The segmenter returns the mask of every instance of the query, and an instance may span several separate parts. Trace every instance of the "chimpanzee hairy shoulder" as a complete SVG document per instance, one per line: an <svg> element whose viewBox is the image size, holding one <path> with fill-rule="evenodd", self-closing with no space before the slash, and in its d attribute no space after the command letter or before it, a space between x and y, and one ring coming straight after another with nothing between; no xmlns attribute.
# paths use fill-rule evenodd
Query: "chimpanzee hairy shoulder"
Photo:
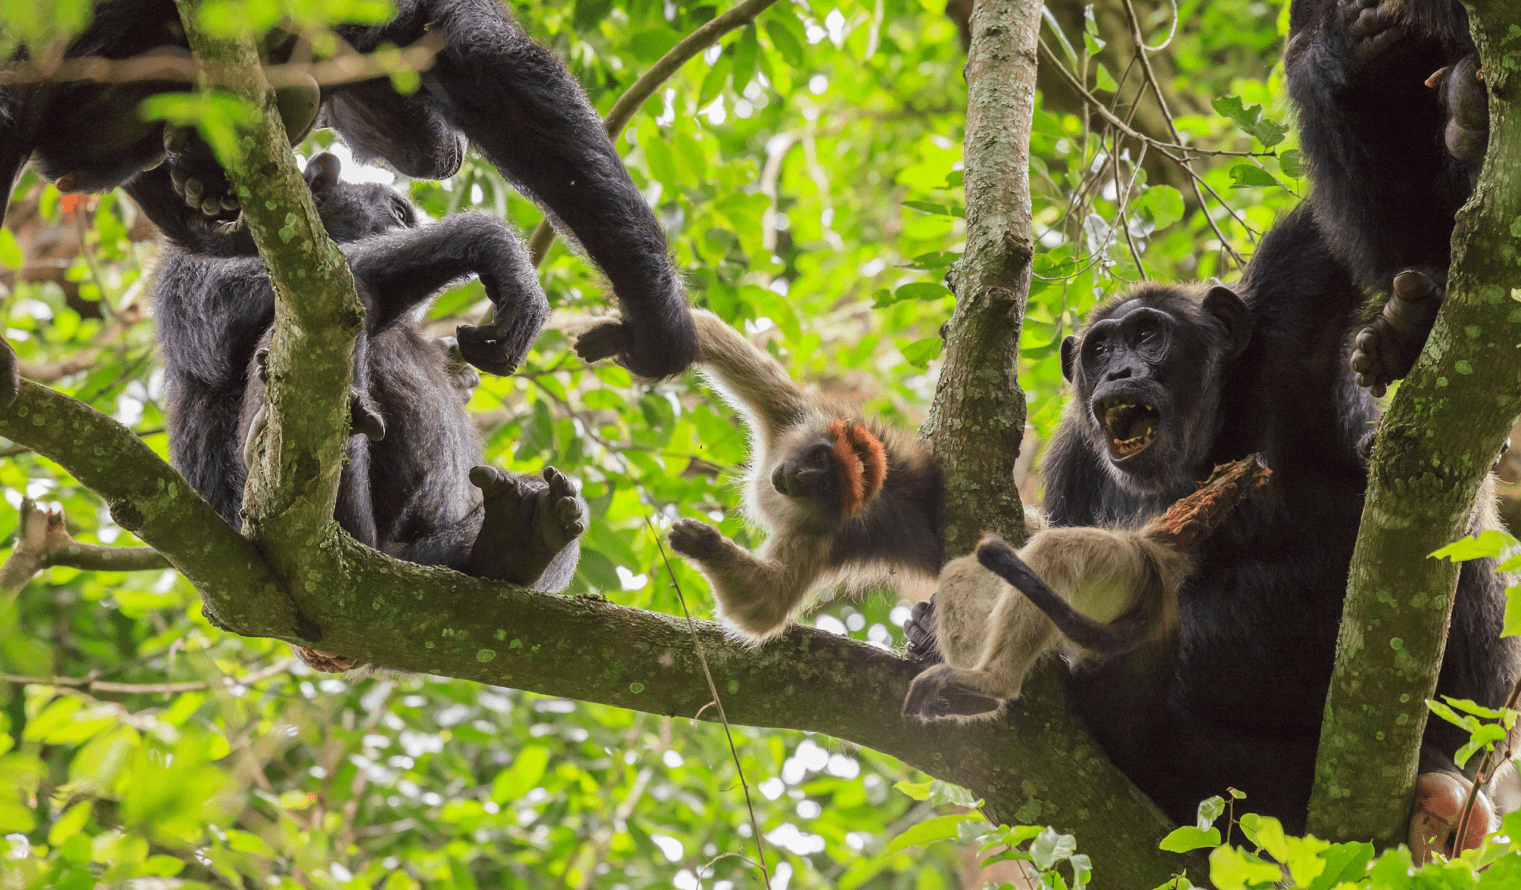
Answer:
<svg viewBox="0 0 1521 890"><path fill-rule="evenodd" d="M663 232L637 190L581 88L552 55L527 38L500 0L399 0L395 16L384 25L337 25L336 34L358 53L442 37L442 46L415 93L404 97L393 90L388 78L318 87L315 81L281 87L281 111L294 143L314 124L336 128L359 159L380 161L408 176L441 179L458 171L467 141L519 188L543 203L556 221L569 229L610 280L622 308L620 327L612 333L619 357L636 373L653 378L677 373L697 358L699 349L681 283L671 263ZM182 199L225 221L237 212L224 177L204 146L159 122L139 119L139 101L156 93L188 89L188 84L165 81L75 81L13 81L0 85L0 181L8 191L28 158L65 190L101 190L119 186L167 158L172 174L138 186L163 190L159 204ZM108 0L95 4L93 21L65 50L64 58L189 57L186 41L173 0ZM295 37L276 37L266 51L270 62L286 62L298 48ZM24 47L12 61L29 58Z"/></svg>
<svg viewBox="0 0 1521 890"><path fill-rule="evenodd" d="M1290 832L1303 830L1347 577L1364 501L1366 439L1379 412L1342 361L1345 333L1356 317L1362 291L1328 248L1314 214L1301 206L1265 236L1245 271L1241 300L1224 287L1203 295L1175 286L1141 286L1097 310L1085 330L1064 345L1062 359L1075 391L1046 461L1046 508L1055 526L1106 526L1141 521L1159 514L1222 463L1259 451L1274 474L1264 490L1235 509L1194 551L1195 570L1180 586L1177 645L1154 645L1074 672L1071 699L1113 761L1175 821L1189 824L1199 801L1233 787L1245 791L1250 810L1279 817ZM1438 692L1498 706L1519 666L1516 642L1501 639L1504 583L1490 562L1463 564ZM1436 719L1428 724L1422 770L1452 769L1450 755L1466 740L1456 728ZM1475 528L1495 520L1482 509L1475 512Z"/></svg>
<svg viewBox="0 0 1521 890"><path fill-rule="evenodd" d="M1292 0L1285 66L1288 92L1298 108L1302 149L1314 187L1311 200L1333 254L1349 266L1358 284L1377 293L1377 305L1389 304L1358 344L1362 382L1378 387L1405 374L1421 350L1440 301L1449 262L1454 215L1473 191L1488 139L1488 102L1464 8L1458 0ZM1411 269L1429 281L1408 277L1390 294L1396 275Z"/></svg>
<svg viewBox="0 0 1521 890"><path fill-rule="evenodd" d="M324 153L310 161L304 174L323 222L348 259L366 315L355 356L354 412L364 433L349 437L335 518L354 538L403 559L550 590L564 589L574 572L586 505L567 478L547 467L543 479L519 477L484 464L482 443L470 420L444 349L417 331L412 312L446 284L477 274L503 322L486 328L460 327L461 342L479 342L483 329L503 340L489 344L493 373L511 372L536 337L550 310L526 251L504 222L483 214L461 214L419 229L412 205L388 187L342 182L336 157ZM162 166L133 181L128 190L168 237L153 286L157 331L165 366L171 463L236 528L247 470L243 451L258 433L266 390L260 352L268 346L275 298L262 263L245 231L229 230L169 196L153 179L171 174Z"/></svg>

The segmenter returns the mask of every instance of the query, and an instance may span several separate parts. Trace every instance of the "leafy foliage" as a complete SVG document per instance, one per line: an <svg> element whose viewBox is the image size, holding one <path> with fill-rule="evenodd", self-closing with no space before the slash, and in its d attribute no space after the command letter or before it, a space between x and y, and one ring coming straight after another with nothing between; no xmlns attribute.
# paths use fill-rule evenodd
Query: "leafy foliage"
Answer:
<svg viewBox="0 0 1521 890"><path fill-rule="evenodd" d="M1084 887L1104 856L1042 827L991 828L974 815L933 815L935 808L972 805L949 790L894 795L892 785L916 778L892 759L821 738L733 727L731 744L721 727L428 677L334 678L290 666L284 644L232 637L208 625L194 590L174 573L91 573L54 567L0 605L0 887L84 888L158 876L188 887L716 887L757 885L751 806L774 887L954 887L969 844L1033 866L1050 886ZM960 163L966 100L957 28L935 0L839 4L786 0L676 73L634 119L620 144L634 177L666 227L693 299L763 339L795 376L909 426L924 418L952 296L940 279L961 252L965 210ZM1039 252L1022 339L1021 372L1037 437L1050 432L1063 406L1058 344L1100 298L1137 279L1229 276L1231 259L1304 191L1274 67L1281 16L1261 0L1183 0L1164 53L1182 73L1164 84L1204 196L1154 178L1159 148L1119 137L1071 102L1041 102L1031 143ZM485 379L471 400L495 463L526 473L550 462L582 480L594 517L573 591L670 613L711 610L701 577L663 551L655 534L681 515L718 520L725 535L750 543L733 488L746 448L734 414L694 379L643 383L616 366L586 367L550 332L514 377ZM150 230L123 196L63 197L28 173L0 236L4 327L27 373L132 426L163 457L168 453L144 287L154 253ZM528 30L564 59L602 112L666 51L722 9L703 3L526 0L511 5ZM61 504L80 542L134 544L101 503L56 466L11 446L0 463L0 483L12 508L25 496ZM1286 863L1295 880L1354 874L1335 848L1286 838L1261 819L1246 837L1256 850L1220 847L1217 886L1267 880L1260 851ZM482 208L531 231L541 212L474 157L451 182L402 185L430 216ZM1047 35L1062 62L1102 99L1140 74L1105 67L1096 54L1114 37L1073 4L1085 26ZM600 311L605 286L569 244L555 243L540 272L558 313ZM378 15L370 3L218 3L206 12L228 22L330 21ZM0 2L8 40L41 45L80 26L88 4ZM898 645L904 607L880 596L824 610L817 624L882 645ZM443 294L428 315L441 333L482 312L483 291L473 282ZM1153 43L1166 38L1172 13L1160 7L1145 18ZM17 533L16 512L1 511L0 537ZM162 113L195 115L198 103L180 101ZM331 139L320 133L301 149L309 155ZM1368 872L1391 876L1390 853Z"/></svg>

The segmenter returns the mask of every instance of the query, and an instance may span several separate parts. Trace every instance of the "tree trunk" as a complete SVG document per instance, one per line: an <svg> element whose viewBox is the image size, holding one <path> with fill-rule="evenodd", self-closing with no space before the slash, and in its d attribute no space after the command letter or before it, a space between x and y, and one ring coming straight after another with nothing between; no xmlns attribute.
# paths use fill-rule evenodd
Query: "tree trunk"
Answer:
<svg viewBox="0 0 1521 890"><path fill-rule="evenodd" d="M1521 44L1507 35L1521 25L1521 8L1511 0L1466 0L1490 96L1490 136L1487 156L1474 197L1458 214L1446 298L1424 352L1394 398L1374 440L1367 498L1352 566L1333 679L1326 706L1309 819L1310 832L1331 840L1362 839L1389 846L1404 841L1428 699L1433 696L1459 571L1456 564L1427 555L1464 535L1480 485L1521 407L1521 355L1512 332L1521 315L1521 283L1515 223L1521 216Z"/></svg>

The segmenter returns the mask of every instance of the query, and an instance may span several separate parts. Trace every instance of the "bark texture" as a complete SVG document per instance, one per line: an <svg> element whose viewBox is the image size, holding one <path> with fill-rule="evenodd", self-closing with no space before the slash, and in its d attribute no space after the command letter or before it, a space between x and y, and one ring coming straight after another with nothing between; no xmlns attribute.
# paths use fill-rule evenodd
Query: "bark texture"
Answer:
<svg viewBox="0 0 1521 890"><path fill-rule="evenodd" d="M1516 345L1521 313L1521 141L1521 8L1511 0L1467 0L1490 99L1491 140L1475 196L1458 215L1446 299L1421 358L1395 396L1377 434L1371 458L1369 490L1354 556L1334 675L1326 707L1309 822L1310 832L1331 840L1371 840L1386 847L1404 841L1422 735L1441 660L1458 575L1456 564L1426 555L1464 535L1475 498L1521 406L1521 352Z"/></svg>

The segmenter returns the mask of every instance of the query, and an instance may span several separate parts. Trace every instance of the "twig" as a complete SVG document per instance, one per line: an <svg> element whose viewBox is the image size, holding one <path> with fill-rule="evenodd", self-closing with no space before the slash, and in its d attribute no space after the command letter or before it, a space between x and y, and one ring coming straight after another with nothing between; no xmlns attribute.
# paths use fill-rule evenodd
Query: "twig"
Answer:
<svg viewBox="0 0 1521 890"><path fill-rule="evenodd" d="M642 75L619 97L604 120L604 127L610 138L616 140L637 110L656 90L688 61L706 50L726 34L751 22L777 0L745 0L733 8L709 21L681 40ZM527 243L534 266L541 264L556 235L546 217L536 228Z"/></svg>
<svg viewBox="0 0 1521 890"><path fill-rule="evenodd" d="M1165 94L1150 64L1144 37L1141 31L1139 20L1131 0L1123 0L1123 6L1132 29L1132 39L1146 79L1150 85L1164 119L1175 142L1182 143L1182 139L1167 103ZM1207 211L1204 197L1199 188L1200 179L1195 175L1191 179L1195 194L1206 218L1219 239L1223 248L1237 264L1244 265L1244 260L1230 244L1228 239ZM1246 228L1246 223L1227 205L1223 204L1232 217ZM1183 166L1193 172L1185 161Z"/></svg>
<svg viewBox="0 0 1521 890"><path fill-rule="evenodd" d="M52 566L66 566L88 571L142 571L167 569L171 567L167 559L148 546L118 547L80 543L74 540L66 528L63 509L40 507L29 497L23 497L20 509L20 517L15 548L0 569L0 592L13 593L20 590L39 572Z"/></svg>
<svg viewBox="0 0 1521 890"><path fill-rule="evenodd" d="M730 725L728 721L693 620L663 544L647 516L644 523L655 536L656 543L686 619L694 646L712 697L711 705L716 707L720 722L723 726L744 794L757 849L759 864L766 886L770 884L769 873L766 862L762 836L745 776L733 739Z"/></svg>
<svg viewBox="0 0 1521 890"><path fill-rule="evenodd" d="M203 681L188 681L176 683L141 684L122 683L98 680L94 674L79 678L61 677L44 678L0 673L0 680L27 685L49 686L76 689L91 693L126 694L175 694L251 685L289 671L296 664L296 659L286 659L242 677L223 676Z"/></svg>
<svg viewBox="0 0 1521 890"><path fill-rule="evenodd" d="M1481 787L1491 778L1490 773L1494 767L1495 754L1501 750L1502 745L1498 743L1487 748L1481 760L1469 790L1453 836L1454 854L1460 852ZM1518 676L1503 706L1503 710L1515 710L1521 695L1521 677ZM1510 753L1510 733L1507 732L1503 745L1506 758Z"/></svg>
<svg viewBox="0 0 1521 890"><path fill-rule="evenodd" d="M197 66L187 50L184 54L163 52L148 53L124 59L112 59L94 56L68 58L52 52L47 58L18 62L0 69L0 85L77 81L121 83L154 81L189 85L197 83ZM275 87L308 82L312 78L321 86L335 86L387 76L402 70L423 71L430 69L446 42L440 33L430 32L407 47L364 54L351 51L321 62L289 62L264 66L266 79Z"/></svg>

